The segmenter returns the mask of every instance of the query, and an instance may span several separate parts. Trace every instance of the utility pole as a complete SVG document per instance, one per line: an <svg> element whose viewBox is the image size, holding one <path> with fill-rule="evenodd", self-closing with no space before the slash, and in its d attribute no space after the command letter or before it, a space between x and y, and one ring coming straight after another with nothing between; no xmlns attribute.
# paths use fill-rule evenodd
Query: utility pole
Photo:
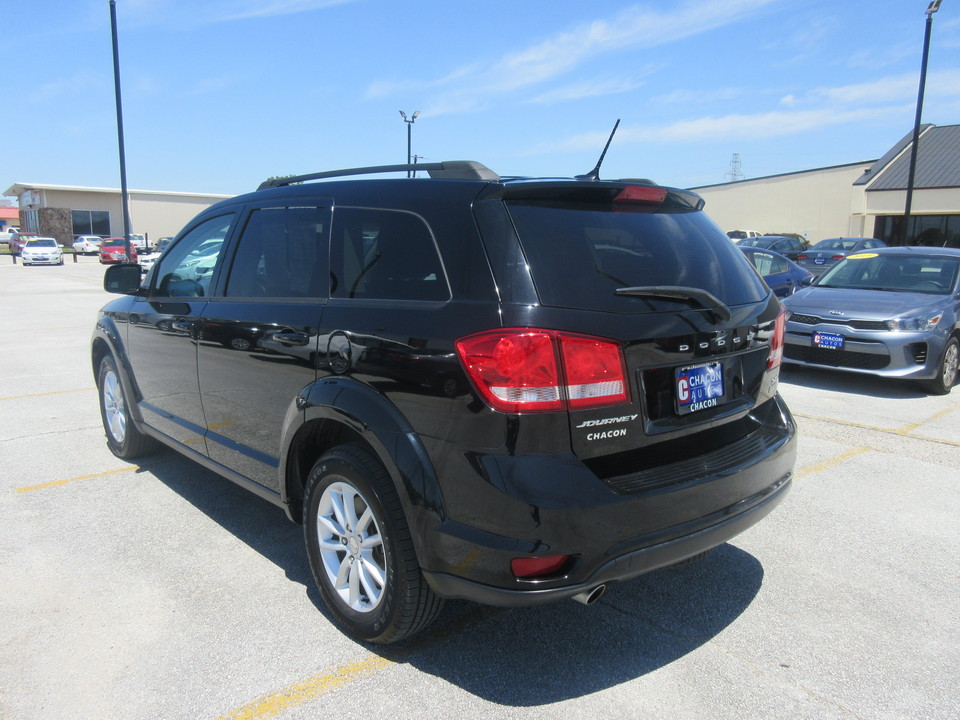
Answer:
<svg viewBox="0 0 960 720"><path fill-rule="evenodd" d="M409 119L405 112L401 110L400 113L404 121L407 125L407 164L410 165L412 160L412 128L413 124L421 112L416 110ZM407 173L408 178L414 177L412 171L408 170Z"/></svg>
<svg viewBox="0 0 960 720"><path fill-rule="evenodd" d="M109 0L110 9L114 73L119 155L120 169L123 233L125 240L125 252L128 262L130 257L130 222L127 183L126 175L121 93L117 23L115 0Z"/></svg>
<svg viewBox="0 0 960 720"><path fill-rule="evenodd" d="M909 237L911 215L920 130L930 40L932 28L932 16L938 10L942 0L933 0L925 11L926 17L918 95L910 159L903 225L903 244L906 245Z"/></svg>

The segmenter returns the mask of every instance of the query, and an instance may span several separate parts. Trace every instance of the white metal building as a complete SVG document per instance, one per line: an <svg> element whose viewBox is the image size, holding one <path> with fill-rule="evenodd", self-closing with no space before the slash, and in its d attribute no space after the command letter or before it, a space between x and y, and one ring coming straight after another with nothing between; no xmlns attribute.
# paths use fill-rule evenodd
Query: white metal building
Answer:
<svg viewBox="0 0 960 720"><path fill-rule="evenodd" d="M63 244L69 244L76 235L87 234L106 236L123 236L123 220L120 189L70 186L16 182L5 191L4 195L18 198L22 230L54 237ZM128 190L131 233L143 233L151 240L174 235L194 216L211 205L231 196L223 195L135 190Z"/></svg>

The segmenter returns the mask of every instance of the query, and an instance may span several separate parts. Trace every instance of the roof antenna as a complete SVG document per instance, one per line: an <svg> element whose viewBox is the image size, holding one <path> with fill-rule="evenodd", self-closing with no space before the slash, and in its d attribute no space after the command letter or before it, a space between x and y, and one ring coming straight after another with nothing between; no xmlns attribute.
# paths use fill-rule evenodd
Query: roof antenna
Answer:
<svg viewBox="0 0 960 720"><path fill-rule="evenodd" d="M581 181L591 181L595 182L599 180L599 172L606 153L620 123L620 119L617 119L613 129L595 167L587 174L576 176L575 179Z"/></svg>

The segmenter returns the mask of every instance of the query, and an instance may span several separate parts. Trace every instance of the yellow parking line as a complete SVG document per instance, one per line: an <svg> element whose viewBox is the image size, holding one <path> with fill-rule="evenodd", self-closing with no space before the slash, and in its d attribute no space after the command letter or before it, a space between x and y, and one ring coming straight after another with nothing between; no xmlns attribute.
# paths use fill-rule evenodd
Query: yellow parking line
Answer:
<svg viewBox="0 0 960 720"><path fill-rule="evenodd" d="M900 432L908 433L918 428L927 423L941 418L953 412L957 411L958 407L948 407L934 414L928 418L919 422L907 425L901 428Z"/></svg>
<svg viewBox="0 0 960 720"><path fill-rule="evenodd" d="M0 397L0 401L20 399L62 394L95 390L96 390L96 387L83 388L68 390L55 391L22 395L16 396Z"/></svg>
<svg viewBox="0 0 960 720"><path fill-rule="evenodd" d="M263 720L274 717L288 710L298 707L340 688L381 671L394 663L380 656L372 654L356 662L338 666L304 679L272 693L263 696L224 715L220 716L215 720Z"/></svg>
<svg viewBox="0 0 960 720"><path fill-rule="evenodd" d="M923 421L909 425L899 429L895 428L888 428L840 420L831 418L800 413L794 413L794 416L818 421L879 432L893 434L920 440L955 446L960 446L960 442L917 434L912 431L925 423L952 412L953 408L949 408L944 411L939 412Z"/></svg>
<svg viewBox="0 0 960 720"><path fill-rule="evenodd" d="M15 492L20 493L49 488L67 484L78 481L90 479L125 472L139 470L143 466L132 465L122 468L93 474L74 477L31 486L23 487L15 489Z"/></svg>
<svg viewBox="0 0 960 720"><path fill-rule="evenodd" d="M797 472L796 478L801 478L809 474L820 472L840 464L851 458L864 453L869 452L870 449L865 447L860 447L851 449L813 465L803 469Z"/></svg>

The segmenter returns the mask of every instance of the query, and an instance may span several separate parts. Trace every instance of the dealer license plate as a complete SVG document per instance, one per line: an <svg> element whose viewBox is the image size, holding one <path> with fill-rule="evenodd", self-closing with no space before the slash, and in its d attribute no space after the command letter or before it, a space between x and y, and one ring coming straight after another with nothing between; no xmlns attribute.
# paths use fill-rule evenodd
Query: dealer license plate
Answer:
<svg viewBox="0 0 960 720"><path fill-rule="evenodd" d="M829 349L839 350L843 348L845 339L843 335L839 334L820 332L815 332L812 336L812 341L814 346Z"/></svg>
<svg viewBox="0 0 960 720"><path fill-rule="evenodd" d="M713 362L699 365L680 368L676 370L676 395L677 413L682 414L687 414L707 409L721 404L724 400L724 389L723 366L722 362Z"/></svg>

